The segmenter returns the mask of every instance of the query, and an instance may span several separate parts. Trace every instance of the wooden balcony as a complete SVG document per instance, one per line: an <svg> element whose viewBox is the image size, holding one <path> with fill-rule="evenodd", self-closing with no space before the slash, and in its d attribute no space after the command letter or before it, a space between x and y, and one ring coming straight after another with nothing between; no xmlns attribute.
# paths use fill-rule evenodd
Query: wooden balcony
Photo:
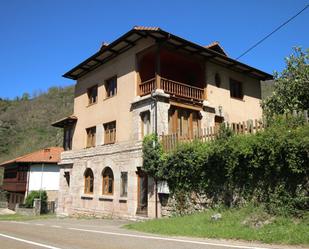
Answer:
<svg viewBox="0 0 309 249"><path fill-rule="evenodd" d="M3 189L7 191L18 192L25 192L26 190L26 186L27 182L26 181L22 181L14 180L16 181L6 180L6 178L3 182L2 190Z"/></svg>
<svg viewBox="0 0 309 249"><path fill-rule="evenodd" d="M172 96L188 99L190 99L196 101L203 101L204 99L204 89L193 86L167 79L163 78L160 78L160 81L158 85L156 81L156 80L157 79L153 78L151 79L141 83L139 86L140 96L143 96L149 94L154 90L156 89L160 89L164 90L164 92L169 94Z"/></svg>

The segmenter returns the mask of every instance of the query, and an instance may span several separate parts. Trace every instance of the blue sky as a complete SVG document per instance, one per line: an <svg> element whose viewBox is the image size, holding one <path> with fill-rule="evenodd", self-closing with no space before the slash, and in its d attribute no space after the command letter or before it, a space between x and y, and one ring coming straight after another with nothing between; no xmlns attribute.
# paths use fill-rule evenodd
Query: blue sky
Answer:
<svg viewBox="0 0 309 249"><path fill-rule="evenodd" d="M162 0L127 1L63 0L3 0L0 4L0 82L1 86L0 97L5 98L13 98L21 95L25 92L32 94L39 91L45 91L52 86L68 86L75 82L64 78L61 75L97 51L103 41L110 42L129 30L135 25L158 26L167 31L205 46L213 41L219 41L231 58L235 58L245 50L308 4L308 0L262 0L240 1L206 0L202 1ZM270 73L275 70L280 71L284 65L284 57L290 54L293 46L309 47L309 8L299 16L240 60L245 63Z"/></svg>

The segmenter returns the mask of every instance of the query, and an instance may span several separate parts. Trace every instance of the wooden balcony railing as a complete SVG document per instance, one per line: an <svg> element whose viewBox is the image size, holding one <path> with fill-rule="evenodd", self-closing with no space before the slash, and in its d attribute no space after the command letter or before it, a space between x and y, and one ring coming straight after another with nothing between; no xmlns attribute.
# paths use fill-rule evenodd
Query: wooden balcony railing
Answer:
<svg viewBox="0 0 309 249"><path fill-rule="evenodd" d="M200 88L192 86L182 83L167 79L161 77L160 88L163 89L166 93L180 97L196 100L201 101L204 99L204 90Z"/></svg>
<svg viewBox="0 0 309 249"><path fill-rule="evenodd" d="M198 101L203 101L204 99L204 89L196 87L179 82L163 78L161 78L160 81L159 88L163 90L167 93L178 97L195 100ZM158 87L157 86L155 78L151 79L141 83L139 87L141 97L142 96L149 94L154 90Z"/></svg>
<svg viewBox="0 0 309 249"><path fill-rule="evenodd" d="M149 94L154 90L156 89L156 83L155 78L151 78L153 79L150 79L141 83L139 86L140 94L140 96L143 96Z"/></svg>

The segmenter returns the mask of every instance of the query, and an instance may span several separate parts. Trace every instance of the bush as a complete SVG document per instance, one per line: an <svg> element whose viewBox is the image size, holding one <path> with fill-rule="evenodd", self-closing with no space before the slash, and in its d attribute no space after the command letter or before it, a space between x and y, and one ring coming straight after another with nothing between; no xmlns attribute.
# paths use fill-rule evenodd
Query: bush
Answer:
<svg viewBox="0 0 309 249"><path fill-rule="evenodd" d="M0 189L0 202L7 202L8 200L8 192Z"/></svg>
<svg viewBox="0 0 309 249"><path fill-rule="evenodd" d="M309 204L309 124L301 125L299 120L284 119L273 120L265 131L252 135L237 135L231 136L227 131L223 132L229 136L223 136L215 141L206 143L196 142L181 144L176 151L166 156L166 160L162 161L158 170L167 181L172 193L195 193L206 196L209 201L210 205L218 205L235 206L245 202L263 203L270 213L301 215L308 210Z"/></svg>
<svg viewBox="0 0 309 249"><path fill-rule="evenodd" d="M143 167L144 171L158 180L164 178L164 175L162 171L162 166L164 162L163 154L163 150L161 145L158 141L158 139L156 135L155 134L151 134L147 136L146 135L143 141Z"/></svg>
<svg viewBox="0 0 309 249"><path fill-rule="evenodd" d="M41 191L42 190L38 191L31 191L27 197L25 203L25 207L29 208L33 208L34 200L35 199L40 199L41 197L41 212L44 213L47 211L47 203L48 197L46 191Z"/></svg>

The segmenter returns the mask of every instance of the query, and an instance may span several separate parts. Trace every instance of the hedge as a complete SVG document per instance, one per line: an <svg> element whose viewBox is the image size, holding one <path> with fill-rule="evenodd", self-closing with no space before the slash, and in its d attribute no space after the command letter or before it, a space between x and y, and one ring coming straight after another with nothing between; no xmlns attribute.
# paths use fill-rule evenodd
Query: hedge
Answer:
<svg viewBox="0 0 309 249"><path fill-rule="evenodd" d="M156 174L152 167L151 173L156 177L167 181L172 193L190 194L195 193L206 196L211 201L211 205L237 206L245 202L253 202L265 205L268 211L274 213L301 215L308 210L309 204L309 134L309 124L303 125L298 122L279 119L264 131L253 135L234 135L222 136L214 142L201 143L197 141L190 143L181 144L173 153L155 157L152 153L144 154L144 161L161 158ZM148 170L146 163L143 169ZM152 155L151 159L147 155Z"/></svg>

